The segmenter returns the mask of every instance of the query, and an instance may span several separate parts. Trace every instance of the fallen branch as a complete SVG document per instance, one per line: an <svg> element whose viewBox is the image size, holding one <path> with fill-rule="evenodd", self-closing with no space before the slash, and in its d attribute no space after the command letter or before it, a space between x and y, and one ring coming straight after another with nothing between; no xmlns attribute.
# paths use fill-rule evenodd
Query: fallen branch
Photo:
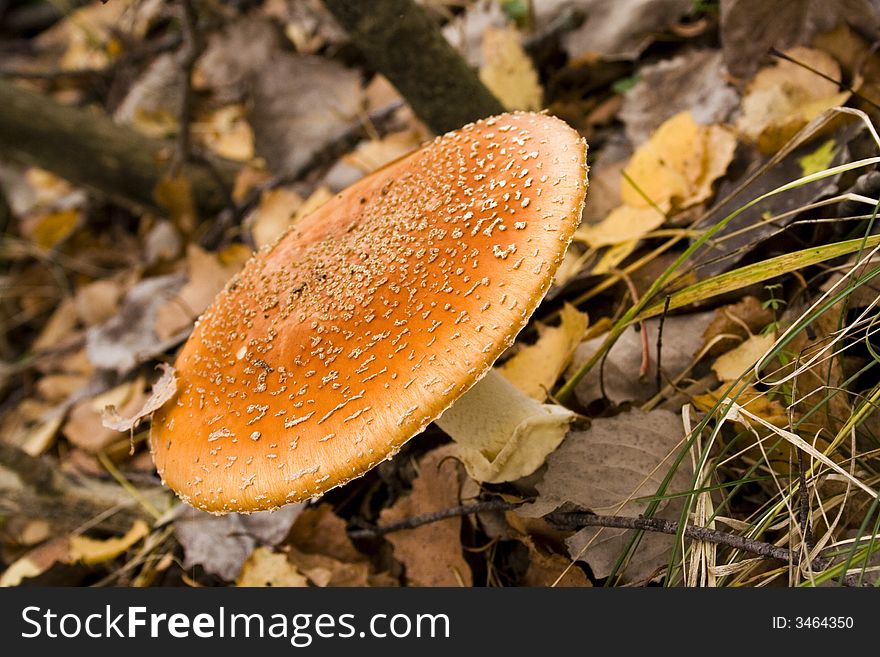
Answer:
<svg viewBox="0 0 880 657"><path fill-rule="evenodd" d="M147 137L129 128L118 125L102 113L59 104L48 97L0 79L0 154L22 165L43 167L74 184L92 189L125 205L133 205L156 212L163 211L152 196L160 179L168 173L175 151L174 143ZM196 207L206 217L224 208L227 202L227 189L231 189L239 165L219 158L211 158L204 162L190 162L183 166L183 173L190 182Z"/></svg>
<svg viewBox="0 0 880 657"><path fill-rule="evenodd" d="M553 512L544 517L550 524L562 529L575 531L588 527L599 527L640 530L673 535L679 534L679 522L655 518L598 515L586 512ZM352 538L374 538L390 533L410 529L449 518L491 511L509 511L520 507L522 503L511 503L500 500L492 500L467 504L406 519L386 525L350 530L348 535ZM687 524L682 531L685 536L692 539L717 544L795 565L800 562L800 554L768 543L713 529ZM811 565L814 571L821 571L828 567L829 560L815 558Z"/></svg>
<svg viewBox="0 0 880 657"><path fill-rule="evenodd" d="M503 112L503 106L482 83L474 71L447 41L434 21L412 0L376 0L370 3L359 0L324 0L326 6L349 33L354 43L373 67L386 76L404 97L416 113L434 133L441 134L481 118Z"/></svg>

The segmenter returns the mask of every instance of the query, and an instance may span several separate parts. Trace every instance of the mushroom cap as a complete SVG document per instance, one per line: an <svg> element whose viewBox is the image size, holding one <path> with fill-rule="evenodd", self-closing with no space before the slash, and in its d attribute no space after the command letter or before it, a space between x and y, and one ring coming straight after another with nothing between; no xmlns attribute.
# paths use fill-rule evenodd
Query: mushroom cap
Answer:
<svg viewBox="0 0 880 657"><path fill-rule="evenodd" d="M578 224L586 192L586 143L561 120L543 114L513 113L485 119L439 137L417 151L364 178L303 219L271 245L256 253L201 317L176 361L177 394L153 416L150 443L159 475L186 503L213 512L262 510L313 497L361 475L395 453L481 378L514 340L546 292Z"/></svg>

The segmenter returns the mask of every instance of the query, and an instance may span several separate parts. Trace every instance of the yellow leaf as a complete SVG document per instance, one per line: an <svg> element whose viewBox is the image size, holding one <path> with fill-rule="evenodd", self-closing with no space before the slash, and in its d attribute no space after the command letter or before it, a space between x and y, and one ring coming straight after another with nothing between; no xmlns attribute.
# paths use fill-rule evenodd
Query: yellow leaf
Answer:
<svg viewBox="0 0 880 657"><path fill-rule="evenodd" d="M83 536L75 536L70 538L70 550L71 560L80 561L88 565L100 563L114 559L122 554L149 534L149 526L142 520L137 520L124 536L102 540L93 539Z"/></svg>
<svg viewBox="0 0 880 657"><path fill-rule="evenodd" d="M246 118L245 108L241 105L236 104L227 106L202 115L192 126L193 135L202 143L219 155L232 160L241 161L248 161L254 157L254 138L252 130Z"/></svg>
<svg viewBox="0 0 880 657"><path fill-rule="evenodd" d="M741 105L741 114L736 125L741 132L757 144L761 151L769 154L777 151L806 124L828 108L845 103L851 92L840 92L836 83L830 80L841 79L842 73L839 65L834 58L822 51L797 46L785 53L800 64L782 59L760 70L748 86Z"/></svg>
<svg viewBox="0 0 880 657"><path fill-rule="evenodd" d="M615 209L602 221L597 224L580 228L576 233L575 237L583 241L593 248L616 245L639 239L651 231L660 227L665 222L665 216L652 207L636 207L624 205Z"/></svg>
<svg viewBox="0 0 880 657"><path fill-rule="evenodd" d="M485 29L482 42L482 50L485 62L479 72L480 79L507 110L539 110L542 106L543 92L534 65L520 44L518 32L513 27L493 28Z"/></svg>
<svg viewBox="0 0 880 657"><path fill-rule="evenodd" d="M258 547L251 554L243 565L236 584L240 587L308 587L308 579L299 572L295 566L289 562L286 554L274 552L270 547Z"/></svg>
<svg viewBox="0 0 880 657"><path fill-rule="evenodd" d="M77 208L48 213L39 219L33 229L33 239L36 244L46 250L51 250L73 233L79 222L81 214Z"/></svg>
<svg viewBox="0 0 880 657"><path fill-rule="evenodd" d="M753 335L731 350L719 357L711 367L721 381L732 381L737 379L750 368L765 354L769 351L775 341L775 335L770 334L766 335Z"/></svg>
<svg viewBox="0 0 880 657"><path fill-rule="evenodd" d="M711 194L711 187L715 180L724 174L733 156L736 140L731 132L719 126L699 126L689 112L682 112L667 120L657 129L648 142L639 147L624 170L626 177L621 188L621 197L624 204L637 208L646 208L655 205L666 213L674 208L686 208L706 200Z"/></svg>
<svg viewBox="0 0 880 657"><path fill-rule="evenodd" d="M588 317L569 304L565 304L561 313L561 321L559 326L551 326L538 325L539 338L535 344L524 347L498 369L505 378L530 397L539 401L545 400L548 394L565 368L577 346L581 341L587 329Z"/></svg>
<svg viewBox="0 0 880 657"><path fill-rule="evenodd" d="M808 176L819 172L829 168L837 152L835 140L830 139L826 141L814 151L798 159L798 163L801 168L803 176Z"/></svg>
<svg viewBox="0 0 880 657"><path fill-rule="evenodd" d="M355 150L343 158L345 162L356 167L365 173L370 173L395 160L408 154L420 145L421 139L418 133L413 130L406 130L392 133L380 139L361 142Z"/></svg>

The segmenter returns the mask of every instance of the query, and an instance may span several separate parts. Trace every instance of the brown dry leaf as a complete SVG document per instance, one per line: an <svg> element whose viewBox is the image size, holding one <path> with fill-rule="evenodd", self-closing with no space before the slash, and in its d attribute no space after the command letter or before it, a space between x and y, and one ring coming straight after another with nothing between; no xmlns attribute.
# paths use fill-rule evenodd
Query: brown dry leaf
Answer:
<svg viewBox="0 0 880 657"><path fill-rule="evenodd" d="M79 318L75 298L68 297L63 299L42 328L32 347L34 351L43 351L56 347L74 333Z"/></svg>
<svg viewBox="0 0 880 657"><path fill-rule="evenodd" d="M97 454L112 443L120 439L119 431L105 425L103 419L105 407L112 406L124 415L134 415L141 409L147 398L143 391L144 381L140 378L120 385L91 399L80 401L72 408L62 430L65 437L74 445L91 454Z"/></svg>
<svg viewBox="0 0 880 657"><path fill-rule="evenodd" d="M650 499L655 495L682 445L684 430L680 417L668 411L654 410L649 413L633 410L614 417L594 419L588 431L571 431L564 443L547 459L547 469L537 488L539 494L535 502L520 511L530 517L544 516L568 502L600 514L634 517L644 512ZM628 539L628 531L603 528L585 528L566 540L571 558L588 562L596 577L603 578L610 574ZM657 534L645 534L624 575L625 581L640 581L649 577L666 562L675 537ZM674 474L665 494L670 495L691 490L692 471L689 460L685 458ZM674 497L660 503L656 517L678 519L683 507L680 499Z"/></svg>
<svg viewBox="0 0 880 657"><path fill-rule="evenodd" d="M192 193L191 182L182 172L174 176L166 175L161 178L153 191L154 200L168 212L168 216L182 233L189 234L196 227L197 215Z"/></svg>
<svg viewBox="0 0 880 657"><path fill-rule="evenodd" d="M230 265L223 265L216 254L205 251L195 244L190 244L187 249L187 282L180 290L177 295L158 308L154 327L157 335L162 340L167 340L192 324L197 317L206 309L226 284L244 263L236 262Z"/></svg>
<svg viewBox="0 0 880 657"><path fill-rule="evenodd" d="M408 583L412 586L473 586L472 575L469 567L462 555L460 518L451 518L412 529L395 532L387 535L387 540L393 545L395 557L405 565ZM426 454L419 462L419 476L414 480L411 494L398 500L393 507L383 510L381 514L381 522L385 524L396 522L431 511L438 511L458 505L460 485L463 476L456 458L458 451L456 445L445 445Z"/></svg>
<svg viewBox="0 0 880 657"><path fill-rule="evenodd" d="M316 586L387 586L397 584L390 576L372 574L369 558L358 551L351 542L346 531L346 523L334 513L330 504L322 504L307 509L298 517L285 542L289 560Z"/></svg>
<svg viewBox="0 0 880 657"><path fill-rule="evenodd" d="M79 287L74 298L79 317L85 326L91 327L106 321L116 313L118 305L123 293L123 286L120 282L109 279L102 279Z"/></svg>
<svg viewBox="0 0 880 657"><path fill-rule="evenodd" d="M479 78L507 110L539 110L543 105L543 90L533 63L521 45L519 32L514 27L490 28L483 33L482 41L483 63L479 71Z"/></svg>
<svg viewBox="0 0 880 657"><path fill-rule="evenodd" d="M529 549L529 566L520 584L529 587L589 587L593 585L580 568L572 566L569 558L546 550L536 544L529 536L518 539Z"/></svg>
<svg viewBox="0 0 880 657"><path fill-rule="evenodd" d="M136 520L125 536L100 540L82 536L71 536L70 541L70 558L74 561L80 561L88 565L100 563L114 559L121 555L149 534L150 530L147 524L142 520Z"/></svg>
<svg viewBox="0 0 880 657"><path fill-rule="evenodd" d="M718 357L712 365L713 370L721 381L727 382L737 380L744 374L763 356L771 349L776 339L775 333L764 335L759 334L750 336L735 348Z"/></svg>
<svg viewBox="0 0 880 657"><path fill-rule="evenodd" d="M587 315L579 311L573 306L566 303L561 312L561 320L558 326L538 325L539 338L535 344L524 347L498 368L502 375L530 397L539 401L544 401L568 363L575 349L583 338L589 322Z"/></svg>
<svg viewBox="0 0 880 657"><path fill-rule="evenodd" d="M278 53L253 78L249 119L254 135L256 153L265 159L271 172L281 175L295 175L329 144L333 143L349 132L352 126L358 123L363 101L363 90L359 73L345 67L334 60L323 57Z"/></svg>
<svg viewBox="0 0 880 657"><path fill-rule="evenodd" d="M176 133L178 129L178 121L177 116L182 94L184 75L175 53L165 53L155 58L139 77L135 80L113 114L115 120L120 123L130 125L144 134L158 138L165 138Z"/></svg>
<svg viewBox="0 0 880 657"><path fill-rule="evenodd" d="M742 113L736 124L737 129L754 142L762 152L769 154L775 153L804 126L828 108L845 103L849 96L850 92L840 92L837 84L791 61L779 60L772 65L761 69L749 85L742 102ZM819 50L797 47L786 52L788 56L834 80L842 79L840 67L831 56Z"/></svg>
<svg viewBox="0 0 880 657"><path fill-rule="evenodd" d="M242 565L241 572L236 581L236 586L241 587L308 587L308 581L288 559L284 553L276 552L270 547L257 547Z"/></svg>
<svg viewBox="0 0 880 657"><path fill-rule="evenodd" d="M711 196L712 185L726 170L733 157L737 139L731 132L720 126L699 126L689 112L681 112L664 122L646 143L637 149L624 171L639 189L625 180L620 188L623 204L638 208L655 206L664 212L690 207L706 200Z"/></svg>
<svg viewBox="0 0 880 657"><path fill-rule="evenodd" d="M67 6L65 10L66 17L52 28L40 35L40 40L45 43L60 42L66 44L66 49L59 63L66 70L100 69L106 67L121 51L121 45L113 35L115 30L126 31L128 22L135 17L130 13L135 0L120 0L121 1L87 5L72 11Z"/></svg>
<svg viewBox="0 0 880 657"><path fill-rule="evenodd" d="M120 432L133 430L143 418L149 416L176 394L177 385L174 368L167 364L161 362L158 366L162 371L162 376L153 384L151 395L137 412L127 418L121 416L114 405L110 404L104 407L102 414L102 422L103 426Z"/></svg>
<svg viewBox="0 0 880 657"><path fill-rule="evenodd" d="M248 161L254 157L254 140L253 133L245 115L245 107L240 104L234 104L200 115L192 126L193 136L201 143L208 147L219 156L236 161Z"/></svg>

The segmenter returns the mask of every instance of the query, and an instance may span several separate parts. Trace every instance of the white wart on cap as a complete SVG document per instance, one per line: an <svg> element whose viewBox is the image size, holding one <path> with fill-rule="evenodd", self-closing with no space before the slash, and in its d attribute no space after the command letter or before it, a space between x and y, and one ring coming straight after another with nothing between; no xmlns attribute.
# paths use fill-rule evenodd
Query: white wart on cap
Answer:
<svg viewBox="0 0 880 657"><path fill-rule="evenodd" d="M514 113L483 120L446 135L355 184L303 220L271 246L259 251L226 287L200 319L177 360L178 394L153 416L151 446L159 474L187 503L212 512L263 510L312 497L359 476L393 454L481 378L520 331L547 290L578 223L586 191L586 143L562 121L542 114Z"/></svg>

